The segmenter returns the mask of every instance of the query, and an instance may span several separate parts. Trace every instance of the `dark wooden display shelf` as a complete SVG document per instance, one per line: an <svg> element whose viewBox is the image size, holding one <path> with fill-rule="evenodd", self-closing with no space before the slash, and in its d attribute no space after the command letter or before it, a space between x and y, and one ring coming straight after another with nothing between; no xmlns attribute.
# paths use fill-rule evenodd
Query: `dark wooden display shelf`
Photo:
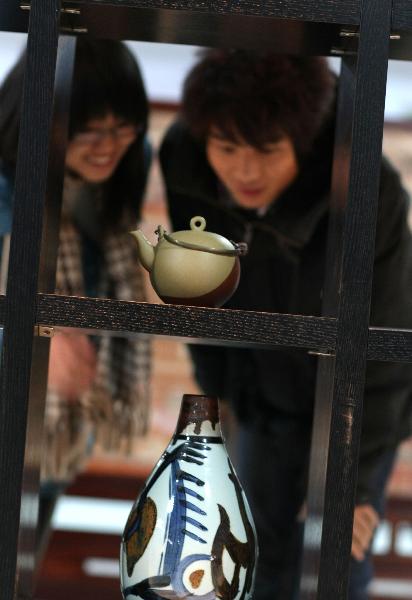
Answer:
<svg viewBox="0 0 412 600"><path fill-rule="evenodd" d="M96 37L212 46L216 45L253 48L270 48L279 52L297 54L341 55L346 52L356 52L358 40L356 35L360 22L360 0L341 1L337 0L295 0L279 2L273 0L262 2L251 0L236 1L166 0L72 0L63 4L66 8L77 8L79 14L63 14L61 18L61 32L79 34L85 32ZM396 38L390 41L389 56L395 59L412 59L412 11L409 0L394 0L391 28ZM30 2L22 0L14 5L0 7L0 29L24 32L28 29L28 9ZM355 33L354 37L345 37L345 32Z"/></svg>
<svg viewBox="0 0 412 600"><path fill-rule="evenodd" d="M100 10L107 10L116 15L117 23L122 23L122 10L153 10L158 13L164 10L187 12L194 16L198 13L203 13L209 15L217 15L252 16L291 21L297 21L308 24L325 24L331 28L335 25L343 25L354 28L359 26L361 15L361 0L268 0L260 2L253 0L142 0L69 0L61 3L66 7L77 7L81 12L94 17L98 16ZM27 31L28 16L24 7L30 4L30 0L20 0L20 2L9 2L5 0L0 9L0 20L1 30ZM393 0L391 26L393 30L407 31L412 29L412 9L410 0ZM76 15L71 15L74 25L76 22ZM118 30L118 34L124 38L122 31Z"/></svg>
<svg viewBox="0 0 412 600"><path fill-rule="evenodd" d="M277 346L292 346L317 349L333 349L335 345L336 327L335 320L331 318L272 313L155 304L47 295L41 295L39 299L38 314L38 322L56 326L67 326L124 334L136 332L192 338L201 338L206 341L270 347Z"/></svg>
<svg viewBox="0 0 412 600"><path fill-rule="evenodd" d="M222 14L240 14L288 19L294 19L315 22L358 24L360 19L360 0L354 0L302 0L291 0L280 2L276 0L265 0L261 2L254 0L153 0L98 0L74 0L78 2L91 5L110 5L161 9L167 8L181 10Z"/></svg>
<svg viewBox="0 0 412 600"><path fill-rule="evenodd" d="M336 344L337 322L334 318L299 315L205 308L108 300L96 298L84 298L47 294L40 294L36 322L42 326L59 327L68 327L88 330L95 335L114 334L128 336L138 333L175 336L195 340L200 338L204 342L269 348L279 346L300 347L319 352L334 352ZM369 327L368 360L403 362L412 362L412 330ZM0 296L0 326L4 321L4 297Z"/></svg>
<svg viewBox="0 0 412 600"><path fill-rule="evenodd" d="M99 333L132 335L138 332L194 338L215 343L299 347L319 356L310 476L301 598L307 600L345 600L347 590L357 458L359 449L364 382L367 360L412 361L412 331L370 327L369 316L372 283L387 64L389 56L412 58L412 9L410 0L118 0L32 0L28 11L13 0L3 0L0 5L0 30L28 32L28 53L18 156L7 296L0 299L0 321L5 325L1 369L0 426L0 575L2 600L31 598L39 466L39 451L46 384L49 338L37 336L37 325L74 327ZM322 317L209 309L57 296L53 295L71 72L76 36L87 32L93 36L208 45L271 48L279 53L342 55L330 217L330 230ZM400 32L400 39L389 39Z"/></svg>
<svg viewBox="0 0 412 600"><path fill-rule="evenodd" d="M281 346L291 346L312 349L321 352L336 350L337 321L333 318L299 315L232 310L127 302L108 300L47 295L39 295L38 323L60 326L77 327L98 330L105 332L139 332L151 334L168 335L190 338L201 338L210 342L233 343L266 347ZM370 327L368 343L368 360L412 362L412 330Z"/></svg>
<svg viewBox="0 0 412 600"><path fill-rule="evenodd" d="M96 9L105 6L115 9L122 8L155 9L166 9L224 15L238 15L267 17L333 24L345 24L358 25L360 21L360 0L291 0L280 2L276 0L265 0L260 2L255 0L70 0L63 5L74 6L88 7ZM30 4L22 0L20 4Z"/></svg>

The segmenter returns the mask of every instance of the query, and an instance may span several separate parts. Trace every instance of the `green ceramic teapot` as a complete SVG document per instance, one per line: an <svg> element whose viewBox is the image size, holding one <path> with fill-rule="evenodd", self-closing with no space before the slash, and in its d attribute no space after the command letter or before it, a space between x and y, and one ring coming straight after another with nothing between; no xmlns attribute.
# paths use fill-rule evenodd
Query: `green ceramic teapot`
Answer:
<svg viewBox="0 0 412 600"><path fill-rule="evenodd" d="M219 307L227 301L237 288L240 276L240 267L239 256L247 253L247 245L243 243L236 244L217 234L206 231L206 220L200 216L194 216L190 222L190 229L168 234L160 224L156 232L158 240L157 246L152 245L140 230L131 232L137 241L140 260L142 264L149 272L152 285L159 297L166 303L213 307Z"/></svg>

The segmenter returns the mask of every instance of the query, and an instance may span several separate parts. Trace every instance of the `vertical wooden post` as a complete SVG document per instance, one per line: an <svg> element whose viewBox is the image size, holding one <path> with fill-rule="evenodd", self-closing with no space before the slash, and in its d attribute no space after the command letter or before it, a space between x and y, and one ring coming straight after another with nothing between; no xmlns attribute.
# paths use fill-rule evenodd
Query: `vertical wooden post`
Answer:
<svg viewBox="0 0 412 600"><path fill-rule="evenodd" d="M391 0L372 2L362 0L358 57L343 57L338 112L338 126L335 150L329 248L328 255L333 257L333 265L329 260L324 292L324 315L338 317L336 356L319 358L308 497L308 516L305 528L304 563L300 596L305 599L330 600L346 600L347 596L354 506L364 390L377 213L391 13Z"/></svg>
<svg viewBox="0 0 412 600"><path fill-rule="evenodd" d="M18 557L25 557L19 566L18 598L31 598L34 577L46 547L48 536L48 530L43 531L40 539L38 535L37 523L38 511L38 496L43 445L42 440L45 405L50 338L36 335L33 342L25 456L23 478L21 513L24 517L20 523ZM43 223L38 284L38 291L44 293L54 293L58 245L59 241L60 219L65 157L69 119L71 83L74 61L76 37L60 36L58 46L54 90L54 97L50 141L50 149L48 163L46 197Z"/></svg>
<svg viewBox="0 0 412 600"><path fill-rule="evenodd" d="M15 596L16 572L21 569L32 570L32 556L21 553L17 554L21 495L34 330L36 319L39 263L42 231L43 210L46 191L48 164L48 150L50 133L57 48L59 34L60 0L32 0L27 47L27 60L23 94L13 210L13 226L11 238L9 268L5 306L4 338L1 365L0 410L0 545L0 575L2 600L12 600ZM21 516L23 521L33 519L30 508L27 512L25 500L32 504L27 497L23 498Z"/></svg>

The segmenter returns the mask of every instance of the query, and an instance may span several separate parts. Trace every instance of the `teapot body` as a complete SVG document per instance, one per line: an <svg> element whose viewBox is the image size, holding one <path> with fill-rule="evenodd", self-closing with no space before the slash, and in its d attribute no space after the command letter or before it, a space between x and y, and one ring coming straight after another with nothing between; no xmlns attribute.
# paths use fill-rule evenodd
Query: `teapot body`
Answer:
<svg viewBox="0 0 412 600"><path fill-rule="evenodd" d="M206 223L204 217L192 217L189 229L168 234L160 225L156 232L159 238L156 246L152 246L140 230L132 233L136 239L141 263L149 272L152 285L157 294L165 303L212 307L220 307L228 300L237 288L240 277L240 265L239 256L247 251L246 243L236 244L217 234L205 231Z"/></svg>
<svg viewBox="0 0 412 600"><path fill-rule="evenodd" d="M156 255L150 277L154 289L161 299L166 303L213 307L220 307L227 301L237 288L240 277L240 262L237 256L218 255L200 250L189 250L173 244L163 238L159 241L156 251ZM190 231L182 231L173 235L180 241L191 243Z"/></svg>

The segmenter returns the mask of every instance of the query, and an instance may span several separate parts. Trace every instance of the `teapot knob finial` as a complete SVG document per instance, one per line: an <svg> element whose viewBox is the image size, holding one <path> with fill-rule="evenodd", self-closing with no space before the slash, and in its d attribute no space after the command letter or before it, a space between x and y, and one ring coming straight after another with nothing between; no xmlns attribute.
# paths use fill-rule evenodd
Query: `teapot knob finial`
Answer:
<svg viewBox="0 0 412 600"><path fill-rule="evenodd" d="M201 216L194 216L190 221L190 226L191 230L197 230L202 231L205 229L206 225L206 220Z"/></svg>

